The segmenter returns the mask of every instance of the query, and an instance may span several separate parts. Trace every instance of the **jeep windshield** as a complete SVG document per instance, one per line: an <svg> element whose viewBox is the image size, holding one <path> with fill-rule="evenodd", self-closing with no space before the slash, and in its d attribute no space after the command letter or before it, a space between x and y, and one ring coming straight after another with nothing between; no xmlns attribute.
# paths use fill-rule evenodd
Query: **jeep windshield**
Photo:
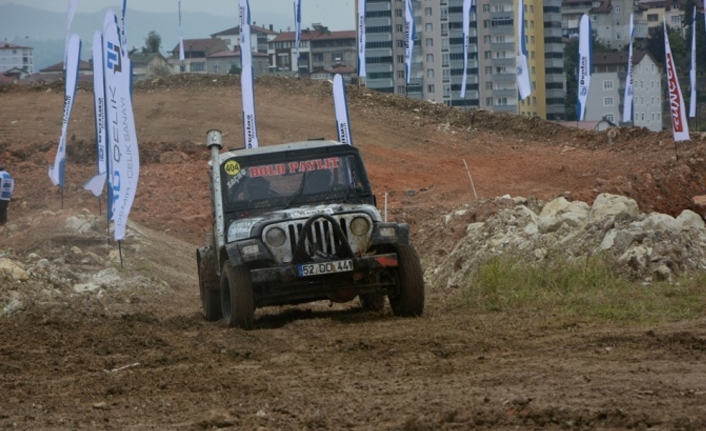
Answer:
<svg viewBox="0 0 706 431"><path fill-rule="evenodd" d="M265 158L233 156L222 164L222 180L224 203L227 209L238 211L271 208L286 208L303 205L353 201L361 202L361 197L366 202L373 197L362 164L357 155L345 154L318 153L315 157L310 153L287 152Z"/></svg>

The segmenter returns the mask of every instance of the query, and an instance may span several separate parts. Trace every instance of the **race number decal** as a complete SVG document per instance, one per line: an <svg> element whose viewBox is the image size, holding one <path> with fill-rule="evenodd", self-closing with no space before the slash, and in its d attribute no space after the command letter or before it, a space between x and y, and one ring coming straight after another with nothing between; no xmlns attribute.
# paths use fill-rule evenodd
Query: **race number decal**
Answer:
<svg viewBox="0 0 706 431"><path fill-rule="evenodd" d="M237 175L241 170L239 163L234 160L229 160L225 165L224 169L227 174L231 176Z"/></svg>

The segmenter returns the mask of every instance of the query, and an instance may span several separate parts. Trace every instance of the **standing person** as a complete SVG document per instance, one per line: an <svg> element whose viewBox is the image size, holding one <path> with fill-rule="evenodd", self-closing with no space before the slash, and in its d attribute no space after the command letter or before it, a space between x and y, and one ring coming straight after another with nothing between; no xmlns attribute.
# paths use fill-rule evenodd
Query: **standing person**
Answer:
<svg viewBox="0 0 706 431"><path fill-rule="evenodd" d="M0 226L6 225L7 221L7 209L12 196L13 191L14 187L14 181L12 176L6 171L5 172L4 166L0 162Z"/></svg>

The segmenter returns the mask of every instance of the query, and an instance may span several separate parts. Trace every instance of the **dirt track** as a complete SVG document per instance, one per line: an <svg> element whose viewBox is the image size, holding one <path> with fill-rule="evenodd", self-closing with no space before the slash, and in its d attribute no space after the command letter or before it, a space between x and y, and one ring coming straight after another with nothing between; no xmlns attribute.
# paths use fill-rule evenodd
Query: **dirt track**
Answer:
<svg viewBox="0 0 706 431"><path fill-rule="evenodd" d="M168 87L137 88L134 98L142 161L141 182L131 219L154 230L146 234L148 246L126 250L127 265L122 274L144 274L151 282L99 294L38 295L22 312L0 318L0 429L64 430L83 429L148 430L244 429L249 430L350 429L365 430L538 429L603 430L610 429L699 430L706 428L706 319L643 327L622 327L539 313L525 314L479 313L459 300L459 293L428 284L426 315L416 320L363 312L355 304L330 306L326 303L259 310L256 331L235 330L201 320L193 250L208 230L208 190L203 143L207 129L221 128L229 146L241 145L239 85L198 80ZM452 246L455 239L424 236L443 214L474 198L462 160L467 160L479 196L489 198L506 194L544 199L561 194L588 200L601 191L621 192L636 199L643 209L675 213L687 207L704 186L704 143L681 148L678 161L669 135L626 130L611 144L604 134L572 131L544 123L476 113L459 120L441 107L350 91L354 143L362 149L379 203L388 191L391 218L412 223L421 256ZM91 93L80 91L72 118L63 211L45 172L60 131L62 100L61 90L0 90L0 158L19 182L10 213L12 224L0 232L0 250L20 261L31 261L31 252L51 260L74 243L103 255L112 247L62 235L57 229L68 215L97 211L96 199L79 187L93 172ZM261 82L256 90L260 140L264 144L319 136L334 137L333 109L326 84ZM33 283L18 284L0 277L0 294L31 292ZM99 268L68 260L70 270L95 271Z"/></svg>

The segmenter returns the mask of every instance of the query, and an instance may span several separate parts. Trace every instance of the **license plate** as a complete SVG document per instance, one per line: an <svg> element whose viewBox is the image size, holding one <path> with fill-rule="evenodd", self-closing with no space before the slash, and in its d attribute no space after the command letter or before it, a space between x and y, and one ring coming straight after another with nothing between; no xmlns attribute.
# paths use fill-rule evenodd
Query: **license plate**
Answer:
<svg viewBox="0 0 706 431"><path fill-rule="evenodd" d="M353 260L341 260L339 261L317 263L297 265L297 268L299 277L314 276L316 275L327 274L342 272L348 272L353 271Z"/></svg>

